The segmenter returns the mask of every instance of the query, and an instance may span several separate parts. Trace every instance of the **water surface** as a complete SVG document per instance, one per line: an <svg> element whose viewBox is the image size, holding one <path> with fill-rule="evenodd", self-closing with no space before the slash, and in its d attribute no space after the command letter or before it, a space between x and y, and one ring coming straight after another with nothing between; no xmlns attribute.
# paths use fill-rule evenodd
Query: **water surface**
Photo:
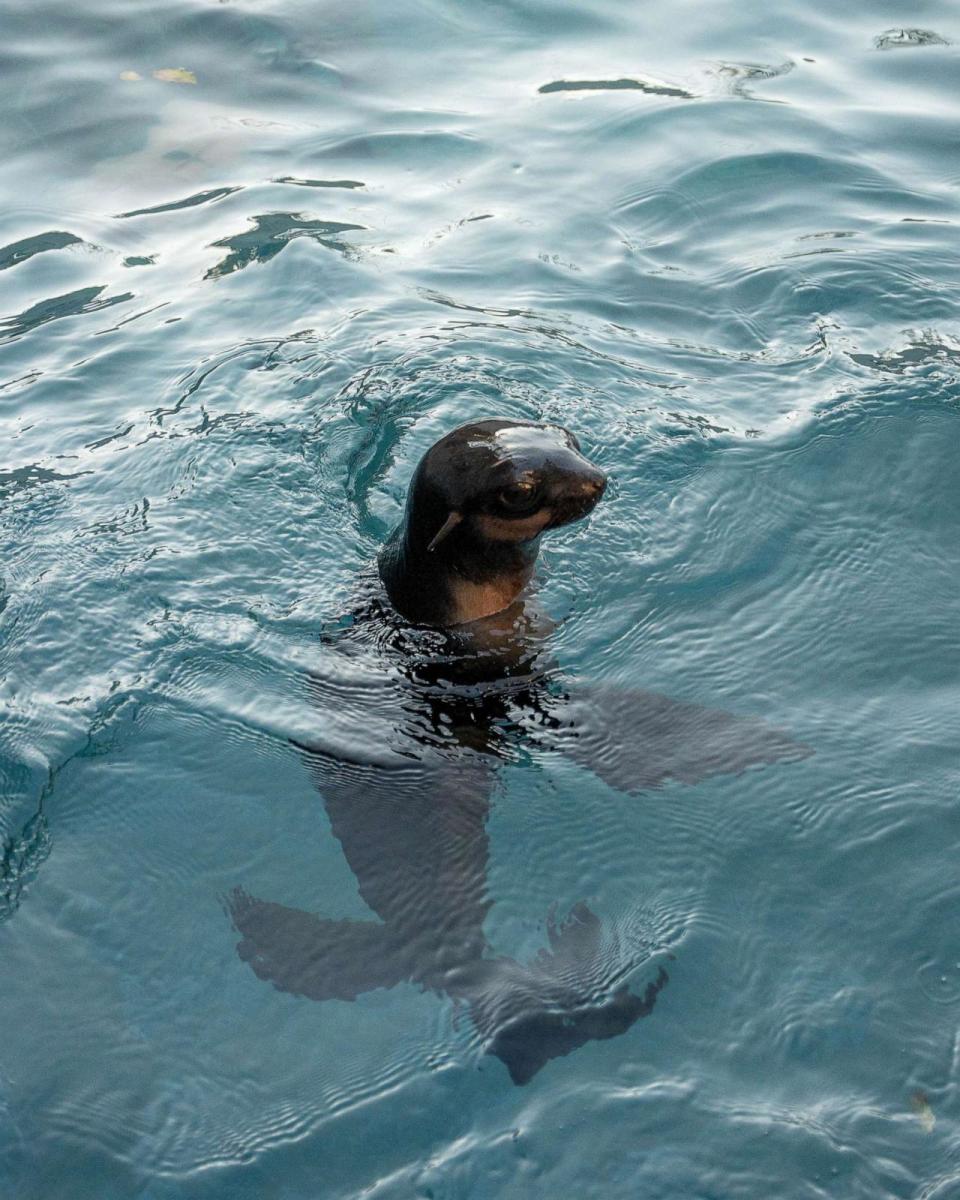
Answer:
<svg viewBox="0 0 960 1200"><path fill-rule="evenodd" d="M960 626L960 165L960 21L949 3L669 5L409 0L375 4L9 0L3 6L0 149L0 945L0 1181L16 1200L395 1197L914 1198L960 1197L957 631ZM350 609L356 580L395 521L419 454L456 422L496 414L565 422L615 481L591 522L555 537L546 556L542 602L559 622L554 652L569 673L771 720L814 749L811 758L628 797L557 756L534 755L502 770L491 816L488 937L499 952L528 960L544 945L547 914L583 901L647 952L636 986L663 960L671 977L652 1014L621 1037L584 1046L517 1089L447 1000L409 985L324 1004L275 992L239 959L223 899L234 887L336 918L369 916L293 738L319 720L304 681L329 655L319 632ZM348 695L344 710L362 735L365 709Z"/></svg>

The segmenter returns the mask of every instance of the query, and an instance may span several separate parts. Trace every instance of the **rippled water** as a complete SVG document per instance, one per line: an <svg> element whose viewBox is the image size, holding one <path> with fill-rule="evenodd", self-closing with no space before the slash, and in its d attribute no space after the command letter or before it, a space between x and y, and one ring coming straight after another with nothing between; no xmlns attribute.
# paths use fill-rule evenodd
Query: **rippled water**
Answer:
<svg viewBox="0 0 960 1200"><path fill-rule="evenodd" d="M0 247L0 835L0 1181L16 1200L365 1197L925 1197L960 1197L960 929L956 883L960 592L960 159L960 19L946 1L839 5L400 0L390 3L3 3ZM552 650L568 674L769 720L814 750L810 757L627 796L570 761L534 752L501 769L489 822L489 940L499 953L530 959L546 942L547 914L582 902L648 949L633 984L667 961L671 978L650 1015L621 1036L585 1045L517 1088L447 998L408 984L323 1003L275 991L241 961L223 899L236 887L329 917L369 917L295 740L323 721L306 682L333 654L320 632L351 609L359 577L398 515L407 479L422 450L460 420L498 414L563 421L615 481L590 523L555 536L546 555L542 603L560 621ZM363 742L367 685L345 673L338 715Z"/></svg>

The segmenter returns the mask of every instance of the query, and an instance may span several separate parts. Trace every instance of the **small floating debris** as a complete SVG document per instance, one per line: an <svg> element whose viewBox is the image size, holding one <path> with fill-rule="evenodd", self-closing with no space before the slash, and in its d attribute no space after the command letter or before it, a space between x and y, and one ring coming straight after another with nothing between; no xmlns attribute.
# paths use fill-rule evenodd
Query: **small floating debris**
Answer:
<svg viewBox="0 0 960 1200"><path fill-rule="evenodd" d="M545 94L568 91L603 90L632 90L652 94L689 99L695 99L694 95L684 89L665 84L631 78L621 78L612 80L560 80L547 83L538 88L538 94Z"/></svg>
<svg viewBox="0 0 960 1200"><path fill-rule="evenodd" d="M185 68L163 68L154 70L152 73L153 78L159 81L167 83L197 85L197 80L196 75L191 71Z"/></svg>
<svg viewBox="0 0 960 1200"><path fill-rule="evenodd" d="M874 47L879 50L934 45L950 45L949 41L936 33L932 31L915 28L900 28L885 31L874 39Z"/></svg>
<svg viewBox="0 0 960 1200"><path fill-rule="evenodd" d="M120 72L119 79L125 82L134 82L141 81L143 77L137 71L131 70L125 70Z"/></svg>
<svg viewBox="0 0 960 1200"><path fill-rule="evenodd" d="M913 1091L910 1098L911 1106L919 1121L925 1133L931 1133L936 1126L936 1118L931 1107L927 1093L921 1089Z"/></svg>

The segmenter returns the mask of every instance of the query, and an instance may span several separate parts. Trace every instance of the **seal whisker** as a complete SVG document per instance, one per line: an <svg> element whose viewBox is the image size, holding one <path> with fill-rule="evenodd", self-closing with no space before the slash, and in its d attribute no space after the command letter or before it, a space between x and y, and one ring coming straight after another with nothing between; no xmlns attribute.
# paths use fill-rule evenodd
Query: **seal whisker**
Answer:
<svg viewBox="0 0 960 1200"><path fill-rule="evenodd" d="M456 527L462 522L463 518L462 514L454 510L450 513L442 526L432 539L427 546L427 552L433 552Z"/></svg>

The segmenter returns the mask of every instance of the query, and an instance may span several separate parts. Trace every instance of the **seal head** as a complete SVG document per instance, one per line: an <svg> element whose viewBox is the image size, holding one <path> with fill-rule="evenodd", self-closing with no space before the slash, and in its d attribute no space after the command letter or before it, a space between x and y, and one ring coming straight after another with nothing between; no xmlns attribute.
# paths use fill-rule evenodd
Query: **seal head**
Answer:
<svg viewBox="0 0 960 1200"><path fill-rule="evenodd" d="M495 419L466 424L443 437L423 457L412 478L404 518L379 555L380 575L392 603L403 616L419 624L446 626L463 624L500 612L511 604L531 579L542 533L587 516L602 496L607 476L584 457L574 435L559 425Z"/></svg>

